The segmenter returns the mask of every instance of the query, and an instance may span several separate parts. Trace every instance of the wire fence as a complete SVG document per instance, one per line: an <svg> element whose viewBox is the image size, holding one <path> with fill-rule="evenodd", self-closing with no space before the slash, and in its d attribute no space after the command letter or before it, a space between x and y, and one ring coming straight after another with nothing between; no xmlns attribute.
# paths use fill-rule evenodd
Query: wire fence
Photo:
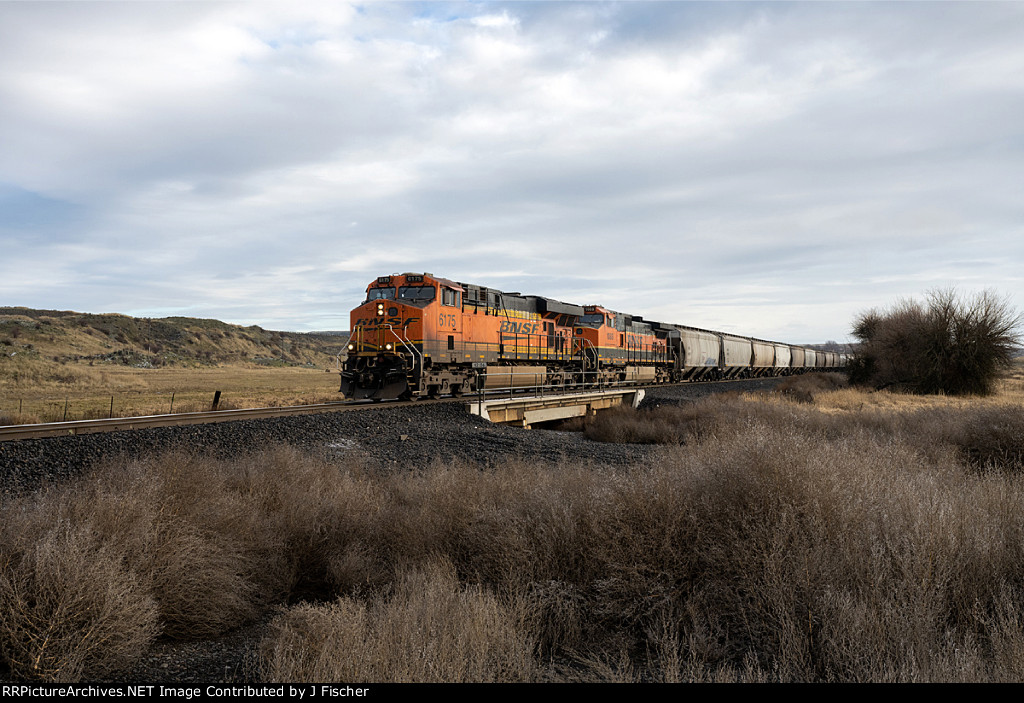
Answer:
<svg viewBox="0 0 1024 703"><path fill-rule="evenodd" d="M223 409L233 409L246 406L218 391L131 392L84 396L67 394L62 397L18 397L14 395L0 396L0 425L22 424L129 417L194 412Z"/></svg>

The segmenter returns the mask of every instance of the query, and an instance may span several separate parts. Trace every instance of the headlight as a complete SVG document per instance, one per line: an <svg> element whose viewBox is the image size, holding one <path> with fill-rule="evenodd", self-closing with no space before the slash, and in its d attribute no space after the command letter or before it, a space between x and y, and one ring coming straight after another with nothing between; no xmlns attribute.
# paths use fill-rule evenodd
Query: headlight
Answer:
<svg viewBox="0 0 1024 703"><path fill-rule="evenodd" d="M353 350L355 349L355 345L350 343L348 346L348 350Z"/></svg>
<svg viewBox="0 0 1024 703"><path fill-rule="evenodd" d="M379 315L383 315L384 309L384 305L379 303L377 306L377 314Z"/></svg>
<svg viewBox="0 0 1024 703"><path fill-rule="evenodd" d="M385 349L389 351L392 349L392 345L391 343L387 343L385 346Z"/></svg>

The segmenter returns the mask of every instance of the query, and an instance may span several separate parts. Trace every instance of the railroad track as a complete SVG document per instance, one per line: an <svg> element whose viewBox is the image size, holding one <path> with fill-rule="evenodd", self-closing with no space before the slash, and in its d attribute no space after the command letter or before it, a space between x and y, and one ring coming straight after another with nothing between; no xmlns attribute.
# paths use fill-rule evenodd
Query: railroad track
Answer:
<svg viewBox="0 0 1024 703"><path fill-rule="evenodd" d="M18 440L186 425L204 424L253 419L261 419L332 412L339 412L403 407L413 405L421 406L428 403L472 402L479 395L470 394L459 397L448 397L410 401L375 402L371 401L339 401L307 405L168 414L134 417L55 422L26 425L0 426L0 442ZM668 384L631 385L630 388L667 388L677 386L720 385L748 381L753 379L731 379L723 381L691 382ZM498 390L484 394L484 399L508 397L507 392ZM540 395L559 395L551 390Z"/></svg>
<svg viewBox="0 0 1024 703"><path fill-rule="evenodd" d="M299 415L369 409L383 406L379 404L360 401L339 401L319 404L266 408L238 409L119 418L71 421L0 427L0 442L4 441L163 427L213 423L252 419L260 419ZM389 403L386 407L399 407L412 402Z"/></svg>

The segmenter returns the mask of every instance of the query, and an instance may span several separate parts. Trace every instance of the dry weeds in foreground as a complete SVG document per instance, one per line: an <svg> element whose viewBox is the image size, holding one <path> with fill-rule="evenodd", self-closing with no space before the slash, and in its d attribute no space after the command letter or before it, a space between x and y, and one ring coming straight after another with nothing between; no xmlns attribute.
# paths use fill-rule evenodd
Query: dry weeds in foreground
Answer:
<svg viewBox="0 0 1024 703"><path fill-rule="evenodd" d="M268 678L272 681L317 681L472 682L529 681L536 678L539 669L533 657L533 642L524 621L524 606L513 598L509 603L479 586L461 584L452 563L442 558L398 575L387 598L363 599L343 596L329 605L302 604L288 609L272 623L273 633L264 640L262 656L269 663Z"/></svg>
<svg viewBox="0 0 1024 703"><path fill-rule="evenodd" d="M819 391L806 400L744 396L714 397L692 406L694 425L648 465L626 469L516 462L487 470L446 461L406 474L375 474L282 449L229 462L179 454L109 469L73 486L8 501L0 512L0 657L18 677L69 681L124 671L159 631L180 638L202 638L282 607L260 649L264 676L271 680L562 681L1018 681L1024 674L1024 409L1008 404L892 411L873 406L822 413L831 391ZM84 619L75 604L85 592L99 603ZM61 633L60 646L41 653L49 628ZM88 632L118 632L97 648ZM315 600L287 607L288 599L311 595Z"/></svg>

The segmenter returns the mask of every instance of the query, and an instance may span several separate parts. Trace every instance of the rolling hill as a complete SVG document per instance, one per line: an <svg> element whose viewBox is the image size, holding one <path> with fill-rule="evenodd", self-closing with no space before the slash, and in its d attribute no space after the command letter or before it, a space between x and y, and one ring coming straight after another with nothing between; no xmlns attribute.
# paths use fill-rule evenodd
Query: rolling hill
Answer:
<svg viewBox="0 0 1024 703"><path fill-rule="evenodd" d="M234 366L289 366L326 367L335 365L335 357L344 347L348 337L345 332L303 333L266 330L258 326L243 327L215 320L183 317L153 318L136 318L118 314L92 314L67 311L41 310L19 307L0 307L0 368L23 362L127 366L136 368Z"/></svg>

